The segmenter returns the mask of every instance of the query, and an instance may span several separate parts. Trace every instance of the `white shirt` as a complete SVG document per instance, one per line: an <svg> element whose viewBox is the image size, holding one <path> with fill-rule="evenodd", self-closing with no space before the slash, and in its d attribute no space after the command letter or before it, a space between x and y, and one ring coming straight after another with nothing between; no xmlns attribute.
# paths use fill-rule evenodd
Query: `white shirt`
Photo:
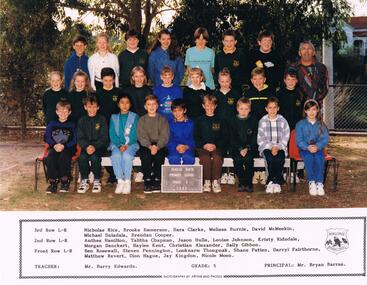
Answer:
<svg viewBox="0 0 367 285"><path fill-rule="evenodd" d="M119 64L118 59L116 55L109 52L107 52L104 56L100 55L98 52L89 57L88 63L88 67L90 75L91 82L91 86L95 91L96 89L94 80L101 82L102 81L101 76L101 70L106 67L109 67L113 69L115 73L116 77L115 78L115 86L118 87L119 85Z"/></svg>

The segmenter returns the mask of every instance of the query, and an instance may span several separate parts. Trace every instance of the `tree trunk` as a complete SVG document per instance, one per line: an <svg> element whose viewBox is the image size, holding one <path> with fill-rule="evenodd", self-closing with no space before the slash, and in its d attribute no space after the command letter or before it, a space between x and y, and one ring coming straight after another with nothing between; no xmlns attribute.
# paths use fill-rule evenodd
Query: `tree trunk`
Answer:
<svg viewBox="0 0 367 285"><path fill-rule="evenodd" d="M131 8L131 12L129 24L129 29L133 29L139 32L140 33L141 32L142 24L142 10L141 12L142 6L142 1L140 0L134 0L136 1L132 1Z"/></svg>

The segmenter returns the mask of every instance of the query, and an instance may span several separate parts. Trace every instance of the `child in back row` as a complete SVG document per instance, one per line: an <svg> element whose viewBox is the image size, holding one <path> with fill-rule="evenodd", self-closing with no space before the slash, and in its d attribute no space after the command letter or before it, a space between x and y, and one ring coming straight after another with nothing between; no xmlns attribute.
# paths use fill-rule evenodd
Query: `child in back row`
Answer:
<svg viewBox="0 0 367 285"><path fill-rule="evenodd" d="M324 169L325 165L324 150L328 142L328 130L322 120L320 108L316 100L310 99L305 102L304 107L305 118L297 123L296 128L296 144L300 150L300 154L305 164L305 168L307 173L307 179L309 183L309 193L313 196L317 195L321 196L325 195L323 181L324 183Z"/></svg>
<svg viewBox="0 0 367 285"><path fill-rule="evenodd" d="M173 117L171 107L173 100L178 98L182 98L182 90L180 86L176 86L173 84L174 76L174 70L168 65L163 67L161 71L161 80L163 81L162 85L156 86L153 89L153 94L157 97L158 101L158 113L164 116L169 122Z"/></svg>
<svg viewBox="0 0 367 285"><path fill-rule="evenodd" d="M203 192L210 192L212 189L215 194L221 192L220 180L222 169L223 160L222 157L222 150L226 143L228 135L225 125L223 122L222 118L215 114L215 110L217 106L217 98L213 95L209 94L204 96L202 105L206 114L198 118L195 123L194 137L201 165L203 165L203 175L204 179Z"/></svg>
<svg viewBox="0 0 367 285"><path fill-rule="evenodd" d="M266 193L281 193L281 186L284 182L282 173L287 153L287 149L290 133L289 126L284 117L278 114L279 108L279 99L272 97L267 100L266 109L267 115L263 116L259 122L257 141L259 148L259 153L266 161L268 176L267 180Z"/></svg>
<svg viewBox="0 0 367 285"><path fill-rule="evenodd" d="M104 117L98 113L99 107L98 101L95 95L90 95L83 99L85 111L86 109L87 114L81 118L78 123L78 144L81 148L81 152L78 160L81 177L81 181L79 186L77 192L82 194L89 190L88 175L92 171L94 178L92 192L97 193L101 192L101 184L100 180L101 174L101 159L106 149L108 142L108 130L106 121Z"/></svg>
<svg viewBox="0 0 367 285"><path fill-rule="evenodd" d="M167 146L168 152L168 159L170 164L195 164L195 143L193 135L194 127L193 121L186 117L186 107L184 99L175 99L173 102L171 107L174 119L169 122L169 126L170 132L169 142Z"/></svg>
<svg viewBox="0 0 367 285"><path fill-rule="evenodd" d="M169 138L169 126L166 118L163 116L157 113L158 107L158 100L156 96L152 95L148 95L145 99L145 107L148 113L139 119L137 127L137 133L139 142L141 147L140 150L140 155L144 180L144 193L160 192L161 186L161 167L164 163L166 152L166 148Z"/></svg>
<svg viewBox="0 0 367 285"><path fill-rule="evenodd" d="M46 125L52 121L57 120L56 109L56 104L62 99L66 100L68 98L68 94L62 87L62 76L61 72L57 71L52 71L49 76L49 81L50 87L45 92L42 99L43 111Z"/></svg>

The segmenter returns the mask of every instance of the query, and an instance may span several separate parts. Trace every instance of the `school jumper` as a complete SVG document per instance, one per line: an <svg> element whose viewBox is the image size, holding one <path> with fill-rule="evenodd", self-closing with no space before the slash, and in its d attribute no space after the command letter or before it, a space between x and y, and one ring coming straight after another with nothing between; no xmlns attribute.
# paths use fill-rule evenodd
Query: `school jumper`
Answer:
<svg viewBox="0 0 367 285"><path fill-rule="evenodd" d="M143 67L145 71L147 71L148 59L148 55L146 51L140 48L134 52L132 52L127 49L126 49L119 54L118 57L119 66L120 70L119 75L119 86L122 87L126 87L131 85L130 81L131 77L131 71L134 67L138 66Z"/></svg>
<svg viewBox="0 0 367 285"><path fill-rule="evenodd" d="M144 107L145 103L145 96L153 94L151 88L146 85L145 85L141 87L129 86L122 89L122 92L127 94L130 96L131 102L132 103L131 110L136 113L140 117L146 114L146 111Z"/></svg>
<svg viewBox="0 0 367 285"><path fill-rule="evenodd" d="M42 104L45 121L46 125L52 121L58 119L56 112L56 104L61 100L67 100L68 98L68 92L63 89L58 90L60 91L55 91L50 88L47 88L45 92L42 99Z"/></svg>
<svg viewBox="0 0 367 285"><path fill-rule="evenodd" d="M203 82L202 85L199 89L195 89L192 85L188 86L185 86L183 90L183 98L185 102L187 110L186 114L189 118L194 120L199 117L203 115L204 115L204 110L202 106L202 102L204 95L213 93L212 92Z"/></svg>
<svg viewBox="0 0 367 285"><path fill-rule="evenodd" d="M279 113L284 116L288 123L291 130L295 128L297 122L303 118L303 106L305 101L304 97L301 92L297 87L293 90L289 90L285 87L281 87L277 93L277 97L280 103L280 108Z"/></svg>
<svg viewBox="0 0 367 285"><path fill-rule="evenodd" d="M267 100L271 97L275 96L275 92L271 90L267 84L264 84L263 89L259 91L255 87L251 86L249 90L245 93L245 97L249 99L251 102L251 114L258 120L260 120L263 116L267 114L266 110L265 108L267 104Z"/></svg>
<svg viewBox="0 0 367 285"><path fill-rule="evenodd" d="M158 99L158 111L161 115L165 116L168 121L172 120L173 118L171 107L173 100L177 99L182 98L182 91L181 87L173 85L169 87L166 87L162 85L158 86L153 87L153 93Z"/></svg>
<svg viewBox="0 0 367 285"><path fill-rule="evenodd" d="M65 89L69 91L70 89L71 79L72 81L73 76L76 71L83 71L89 76L88 61L89 57L84 53L82 56L78 56L75 51L66 59L64 66L64 79Z"/></svg>

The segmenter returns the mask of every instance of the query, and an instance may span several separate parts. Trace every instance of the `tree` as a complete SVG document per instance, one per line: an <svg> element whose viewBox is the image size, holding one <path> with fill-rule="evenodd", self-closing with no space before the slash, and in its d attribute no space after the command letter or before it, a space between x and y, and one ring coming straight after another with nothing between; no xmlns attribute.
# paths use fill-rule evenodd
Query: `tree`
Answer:
<svg viewBox="0 0 367 285"><path fill-rule="evenodd" d="M134 29L142 34L142 41L144 46L147 42L153 20L158 15L169 10L176 9L178 5L178 1L174 0L129 0L125 1L117 0L65 0L60 2L62 6L76 9L81 12L92 11L94 14L103 18L106 28L113 31L122 33L130 29Z"/></svg>
<svg viewBox="0 0 367 285"><path fill-rule="evenodd" d="M51 0L30 0L26 1L18 0L0 0L0 24L1 28L0 39L0 60L1 64L0 73L0 82L2 90L1 103L10 107L9 111L20 111L20 122L22 130L22 139L24 139L26 134L26 130L27 110L36 109L37 101L32 95L37 83L37 78L46 74L45 70L48 64L51 62L50 53L59 33L57 29L56 24L52 17L54 15L58 15L59 12Z"/></svg>

